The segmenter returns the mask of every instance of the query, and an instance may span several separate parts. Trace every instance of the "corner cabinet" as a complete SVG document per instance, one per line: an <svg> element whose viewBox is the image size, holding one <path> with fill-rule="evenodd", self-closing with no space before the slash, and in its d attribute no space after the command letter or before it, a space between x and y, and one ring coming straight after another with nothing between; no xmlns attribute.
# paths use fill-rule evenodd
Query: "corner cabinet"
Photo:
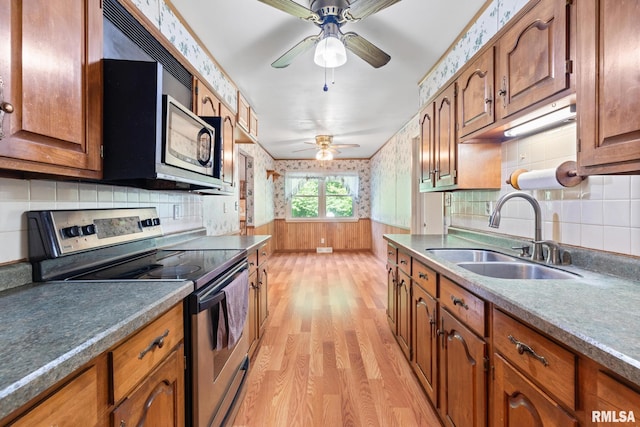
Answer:
<svg viewBox="0 0 640 427"><path fill-rule="evenodd" d="M638 71L640 67L640 57L637 50L640 45L640 32L637 27L640 20L640 3L636 1L593 0L580 3L577 12L580 25L577 29L577 45L578 67L577 71L578 131L578 147L577 162L580 175L630 173L638 173L640 169L640 88L638 84Z"/></svg>
<svg viewBox="0 0 640 427"><path fill-rule="evenodd" d="M563 96L571 87L571 78L572 64L570 56L570 15L571 1L563 0L540 0L506 32L500 36L495 46L496 54L495 108L498 118L506 118L535 104L540 101L549 100L554 96Z"/></svg>
<svg viewBox="0 0 640 427"><path fill-rule="evenodd" d="M459 143L457 134L458 124L457 83L454 82L436 96L434 100L423 108L420 114L421 137L420 146L420 159L421 175L420 192L457 190L464 189L499 189L501 185L500 179L501 167L501 145L496 142L479 141L471 143Z"/></svg>
<svg viewBox="0 0 640 427"><path fill-rule="evenodd" d="M79 1L39 0L26 2L5 0L0 3L0 125L0 168L65 176L96 179L101 178L102 110L102 37L103 13L100 1L86 0Z"/></svg>

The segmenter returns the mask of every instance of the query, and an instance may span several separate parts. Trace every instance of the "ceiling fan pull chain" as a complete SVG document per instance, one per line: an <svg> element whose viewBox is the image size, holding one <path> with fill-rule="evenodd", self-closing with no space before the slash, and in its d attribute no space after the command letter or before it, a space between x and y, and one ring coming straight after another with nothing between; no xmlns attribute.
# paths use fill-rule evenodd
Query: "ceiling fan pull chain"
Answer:
<svg viewBox="0 0 640 427"><path fill-rule="evenodd" d="M324 84L323 91L326 92L328 91L327 80L327 68L325 65L324 70L325 81Z"/></svg>

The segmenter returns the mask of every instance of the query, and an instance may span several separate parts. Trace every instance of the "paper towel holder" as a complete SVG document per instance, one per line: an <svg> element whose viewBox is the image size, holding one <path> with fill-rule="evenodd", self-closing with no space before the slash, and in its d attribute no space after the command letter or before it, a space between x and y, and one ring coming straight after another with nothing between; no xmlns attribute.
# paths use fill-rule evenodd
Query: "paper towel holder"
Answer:
<svg viewBox="0 0 640 427"><path fill-rule="evenodd" d="M564 187L573 187L581 183L584 178L583 176L578 175L577 168L577 163L574 161L565 161L558 166L555 171L555 178L560 185ZM521 189L518 184L518 177L522 174L528 172L526 169L518 169L513 171L505 182L514 188L519 190Z"/></svg>

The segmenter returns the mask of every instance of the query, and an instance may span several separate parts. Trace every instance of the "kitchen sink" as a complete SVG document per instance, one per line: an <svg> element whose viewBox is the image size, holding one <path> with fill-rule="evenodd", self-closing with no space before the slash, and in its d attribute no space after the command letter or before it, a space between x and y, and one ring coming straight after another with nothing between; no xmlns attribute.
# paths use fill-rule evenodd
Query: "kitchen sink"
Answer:
<svg viewBox="0 0 640 427"><path fill-rule="evenodd" d="M489 250L479 249L451 249L443 248L441 249L427 249L427 252L437 256L448 261L456 263L467 262L485 262L489 263L496 262L514 262L518 261L518 258L512 256Z"/></svg>
<svg viewBox="0 0 640 427"><path fill-rule="evenodd" d="M516 262L501 262L461 262L457 264L458 266L480 275L491 277L509 279L573 279L579 277L579 275L554 268L532 263Z"/></svg>

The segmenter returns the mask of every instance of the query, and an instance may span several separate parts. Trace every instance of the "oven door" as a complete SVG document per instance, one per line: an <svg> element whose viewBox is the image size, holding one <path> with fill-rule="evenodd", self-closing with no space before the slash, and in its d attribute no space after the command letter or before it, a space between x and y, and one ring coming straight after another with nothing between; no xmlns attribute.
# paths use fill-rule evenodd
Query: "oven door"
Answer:
<svg viewBox="0 0 640 427"><path fill-rule="evenodd" d="M164 139L163 162L168 165L177 167L214 178L214 159L215 129L195 115L168 95L163 96L164 127L163 131Z"/></svg>
<svg viewBox="0 0 640 427"><path fill-rule="evenodd" d="M188 425L196 427L220 426L232 421L244 391L244 384L248 369L248 324L246 311L240 327L236 321L235 327L237 339L230 340L229 312L235 308L228 307L229 294L228 289L235 288L233 304L239 304L237 289L244 287L247 291L242 298L248 310L248 263L244 261L232 269L222 278L200 289L190 297L188 326L191 340L187 371L190 394L187 399L189 405L188 412L192 416Z"/></svg>

